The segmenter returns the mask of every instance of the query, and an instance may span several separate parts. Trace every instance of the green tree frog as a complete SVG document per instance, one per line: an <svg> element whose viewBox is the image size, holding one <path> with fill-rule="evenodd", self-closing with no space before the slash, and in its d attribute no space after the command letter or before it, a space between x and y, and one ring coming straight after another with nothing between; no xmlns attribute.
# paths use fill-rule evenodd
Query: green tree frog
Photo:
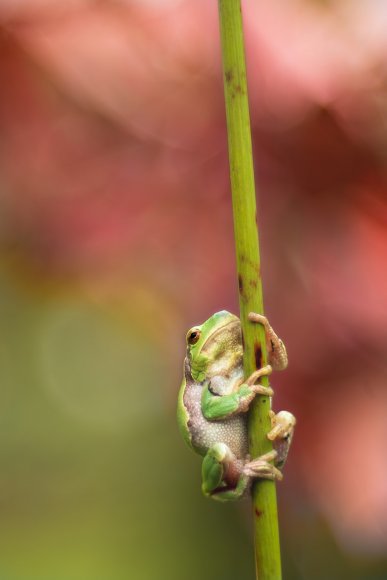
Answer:
<svg viewBox="0 0 387 580"><path fill-rule="evenodd" d="M248 453L247 410L257 394L273 397L273 390L258 383L261 376L269 375L272 371L286 368L288 359L284 344L277 336L265 316L253 313L248 314L250 320L264 325L269 364L245 379L243 375L243 353L241 325L238 317L225 310L212 315L206 322L189 330L186 337L187 351L184 363L184 378L179 392L177 413L179 426L184 439L193 450L203 456L202 469L202 490L205 495L223 501L235 500L245 496L254 478L282 479L281 469L286 460L296 421L291 413L283 410L277 414L270 410L272 427L267 436L273 443L273 451L251 460Z"/></svg>

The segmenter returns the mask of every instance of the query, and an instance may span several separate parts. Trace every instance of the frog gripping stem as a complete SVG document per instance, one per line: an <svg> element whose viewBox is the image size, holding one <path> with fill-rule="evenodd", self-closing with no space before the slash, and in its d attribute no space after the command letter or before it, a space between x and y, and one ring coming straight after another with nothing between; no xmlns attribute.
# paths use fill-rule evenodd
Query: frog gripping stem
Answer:
<svg viewBox="0 0 387 580"><path fill-rule="evenodd" d="M255 370L267 365L267 353L264 327L249 320L249 312L255 312L263 316L262 284L260 274L260 260L257 225L255 187L245 61L241 4L241 0L219 0L219 14L227 124L228 142L237 265L239 286L240 315L244 346L244 356L243 360L245 376L250 376ZM252 488L255 541L256 569L258 580L281 580L281 568L275 479L257 481ZM269 396L257 395L249 414L250 457L259 457L273 452L272 442L267 438L267 434L271 429ZM268 386L268 378L263 377L262 386Z"/></svg>

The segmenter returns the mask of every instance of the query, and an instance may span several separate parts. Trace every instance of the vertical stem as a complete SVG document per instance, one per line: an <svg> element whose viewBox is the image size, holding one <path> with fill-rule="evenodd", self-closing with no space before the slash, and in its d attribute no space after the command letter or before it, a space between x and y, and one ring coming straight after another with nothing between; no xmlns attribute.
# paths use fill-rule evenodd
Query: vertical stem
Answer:
<svg viewBox="0 0 387 580"><path fill-rule="evenodd" d="M245 62L241 5L240 0L219 0L219 9L228 140L236 251L239 286L240 315L244 342L244 368L245 376L249 376L254 370L266 364L267 358L264 331L261 326L248 321L248 312L263 313L263 305L256 209L255 188ZM253 487L253 508L255 540L256 571L258 580L281 580L281 572L276 493L275 482L260 479ZM269 412L270 402L268 397L257 396L249 415L249 436L251 457L255 458L273 448L266 435L270 428Z"/></svg>

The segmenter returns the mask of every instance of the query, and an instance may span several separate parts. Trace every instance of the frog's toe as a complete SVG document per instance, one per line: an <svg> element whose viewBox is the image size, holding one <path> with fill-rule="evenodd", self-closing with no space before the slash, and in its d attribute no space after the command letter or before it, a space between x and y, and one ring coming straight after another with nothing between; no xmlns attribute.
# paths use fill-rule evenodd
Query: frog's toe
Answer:
<svg viewBox="0 0 387 580"><path fill-rule="evenodd" d="M290 412L282 411L277 414L271 412L272 429L270 431L267 435L268 439L272 441L280 439L291 439L293 434L296 423L295 417Z"/></svg>
<svg viewBox="0 0 387 580"><path fill-rule="evenodd" d="M280 470L269 462L275 460L277 456L277 452L273 450L255 459L255 460L247 462L244 466L243 471L244 475L251 477L258 478L274 480L275 479L282 480L283 476Z"/></svg>
<svg viewBox="0 0 387 580"><path fill-rule="evenodd" d="M268 326L268 320L264 315L253 312L250 312L248 315L248 319L252 322L259 323L263 325L264 326Z"/></svg>

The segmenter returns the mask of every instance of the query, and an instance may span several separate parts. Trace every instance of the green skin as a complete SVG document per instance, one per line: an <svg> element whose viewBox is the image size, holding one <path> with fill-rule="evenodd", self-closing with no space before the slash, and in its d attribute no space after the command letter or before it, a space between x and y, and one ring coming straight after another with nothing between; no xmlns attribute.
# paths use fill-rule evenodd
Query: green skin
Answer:
<svg viewBox="0 0 387 580"><path fill-rule="evenodd" d="M240 321L237 317L224 310L213 315L204 323L189 330L187 334L187 354L185 360L184 377L179 393L177 414L179 427L186 443L196 452L204 457L202 465L202 490L205 495L223 501L236 500L245 495L254 477L274 479L282 477L278 469L269 462L276 457L278 467L282 467L285 461L292 436L295 419L290 413L282 412L286 416L280 426L276 423L276 415L272 414L273 435L274 447L278 449L278 453L272 453L252 461L248 458L247 410L257 393L272 395L272 390L255 383L258 375L269 374L272 368L266 367L245 381L243 375L243 352ZM284 368L287 364L286 350L265 319L260 317L265 325L270 364L276 369Z"/></svg>

